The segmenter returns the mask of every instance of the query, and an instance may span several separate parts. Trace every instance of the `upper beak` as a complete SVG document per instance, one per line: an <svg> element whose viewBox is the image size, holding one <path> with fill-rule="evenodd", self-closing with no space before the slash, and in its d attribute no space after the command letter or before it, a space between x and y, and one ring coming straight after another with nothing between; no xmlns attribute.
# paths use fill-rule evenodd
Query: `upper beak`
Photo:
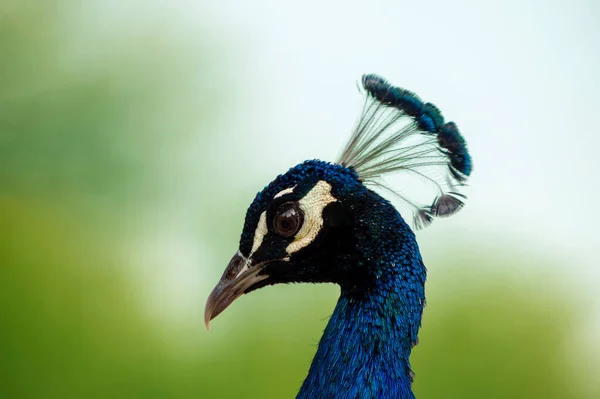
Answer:
<svg viewBox="0 0 600 399"><path fill-rule="evenodd" d="M238 251L233 257L226 268L220 280L209 296L206 303L204 317L205 323L208 331L210 321L226 309L233 301L239 297L250 287L256 283L266 279L268 275L258 275L264 269L264 264L251 265L251 262Z"/></svg>

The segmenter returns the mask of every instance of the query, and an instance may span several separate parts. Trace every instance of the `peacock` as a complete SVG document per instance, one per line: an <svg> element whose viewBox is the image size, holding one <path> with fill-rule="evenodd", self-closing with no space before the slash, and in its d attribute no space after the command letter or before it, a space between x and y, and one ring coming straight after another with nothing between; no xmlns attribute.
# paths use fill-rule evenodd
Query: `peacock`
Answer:
<svg viewBox="0 0 600 399"><path fill-rule="evenodd" d="M414 398L412 384L414 376L409 360L412 349L417 343L425 301L426 271L413 230L427 226L437 217L447 217L459 211L465 203L464 188L472 170L472 161L465 141L454 122L446 122L440 110L432 103L424 102L413 92L394 86L377 74L362 75L359 87L364 96L362 111L348 142L336 163L310 159L279 175L258 194L248 208L238 249L207 301L204 314L206 325L240 296L269 285L281 283L334 283L340 285L340 296L320 341L309 371L296 398ZM390 192L411 217L408 224L394 205L377 192ZM393 189L386 181L390 175L401 177L406 182L402 189Z"/></svg>

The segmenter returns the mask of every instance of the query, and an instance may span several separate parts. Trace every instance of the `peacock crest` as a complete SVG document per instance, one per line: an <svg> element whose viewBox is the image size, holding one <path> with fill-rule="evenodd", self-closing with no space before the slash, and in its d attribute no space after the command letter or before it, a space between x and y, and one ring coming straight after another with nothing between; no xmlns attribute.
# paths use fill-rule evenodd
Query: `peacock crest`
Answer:
<svg viewBox="0 0 600 399"><path fill-rule="evenodd" d="M367 74L362 77L362 90L365 94L365 101L360 117L351 137L336 163L354 169L366 184L381 187L392 192L412 207L414 214L413 220L415 227L421 228L430 224L434 217L445 217L453 214L462 208L466 197L461 191L472 171L472 163L465 140L454 122L445 122L442 113L434 104L422 101L417 95L409 91L392 85L382 77L374 74ZM381 182L381 178L394 172L403 173L408 177L423 180L433 187L434 192L432 201L428 203L418 202L415 196L390 187Z"/></svg>

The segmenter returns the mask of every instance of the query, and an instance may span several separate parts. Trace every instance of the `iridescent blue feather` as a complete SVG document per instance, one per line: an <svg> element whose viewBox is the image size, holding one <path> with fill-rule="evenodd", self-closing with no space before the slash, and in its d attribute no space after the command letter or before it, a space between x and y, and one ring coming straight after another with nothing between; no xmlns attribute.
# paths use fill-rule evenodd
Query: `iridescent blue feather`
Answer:
<svg viewBox="0 0 600 399"><path fill-rule="evenodd" d="M438 142L441 147L448 151L448 155L450 159L452 167L460 173L455 177L461 181L471 174L471 159L467 149L465 141L454 122L449 122L441 126L438 133Z"/></svg>
<svg viewBox="0 0 600 399"><path fill-rule="evenodd" d="M434 104L430 103L426 103L423 108L422 112L418 119L419 127L423 130L427 132L436 133L439 128L444 124L444 120L443 116L438 108Z"/></svg>

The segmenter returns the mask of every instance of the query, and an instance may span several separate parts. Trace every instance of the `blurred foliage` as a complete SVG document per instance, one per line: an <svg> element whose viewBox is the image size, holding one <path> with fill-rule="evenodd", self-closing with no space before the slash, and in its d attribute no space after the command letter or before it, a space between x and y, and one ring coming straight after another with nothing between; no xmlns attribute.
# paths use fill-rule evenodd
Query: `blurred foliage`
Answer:
<svg viewBox="0 0 600 399"><path fill-rule="evenodd" d="M574 371L575 357L568 358L569 349L576 354L577 346L569 342L575 327L583 323L583 315L573 300L574 294L560 289L556 282L550 282L550 287L536 286L534 279L515 281L508 276L496 276L494 272L470 272L476 269L476 264L445 264L444 266L461 276L460 280L446 279L442 272L433 276L428 288L429 297L419 344L413 355L413 367L418 372L414 387L419 398L584 398L588 393L585 378ZM504 259L507 266L519 265L532 267L533 259L507 259L496 255L492 262ZM554 296L544 295L545 288L554 289Z"/></svg>
<svg viewBox="0 0 600 399"><path fill-rule="evenodd" d="M145 194L160 195L157 185L166 181L164 169L178 155L176 151L193 131L188 124L191 120L202 121L206 126L217 100L206 93L190 98L196 88L210 80L209 65L201 56L209 56L200 45L187 40L187 48L194 56L180 50L186 34L143 19L125 24L115 22L116 16L95 11L92 2L85 8L72 1L24 2L9 0L0 4L0 52L3 61L0 66L0 192L39 198L49 201L75 199L98 205L108 200L113 210L124 200L137 200ZM193 132L198 136L203 134L201 130Z"/></svg>
<svg viewBox="0 0 600 399"><path fill-rule="evenodd" d="M131 242L122 237L133 212L151 208L156 198L168 192L173 175L164 171L186 146L191 133L202 138L217 103L208 83L200 86L192 77L210 69L204 49L149 23L138 28L135 35L117 31L103 39L84 39L89 33L71 1L30 3L13 0L0 3L0 204L0 398L272 398L293 397L305 375L337 293L334 287L292 286L273 287L246 297L217 321L218 330L207 334L202 330L201 314L184 326L157 321L148 310L151 306L139 283L140 275L132 265ZM420 342L412 358L417 375L415 388L419 398L533 398L598 397L581 381L573 382L566 353L580 319L570 293L556 290L551 297L536 294L536 286L479 273L461 283L430 273L429 301ZM451 269L467 277L477 265L465 263ZM215 199L203 204L198 212L212 213ZM190 102L190 90L206 90ZM193 130L193 121L201 121L203 129Z"/></svg>

